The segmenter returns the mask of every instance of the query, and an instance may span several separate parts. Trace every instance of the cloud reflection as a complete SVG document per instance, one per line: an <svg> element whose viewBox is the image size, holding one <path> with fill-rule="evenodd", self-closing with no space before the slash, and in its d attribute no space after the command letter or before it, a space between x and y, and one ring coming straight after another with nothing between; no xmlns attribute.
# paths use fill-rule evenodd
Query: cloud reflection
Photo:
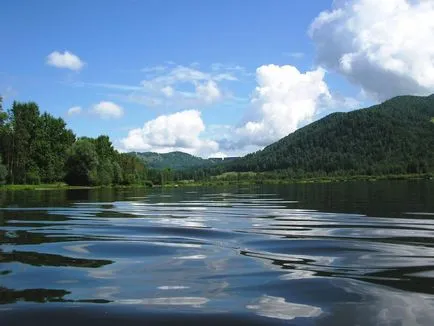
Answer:
<svg viewBox="0 0 434 326"><path fill-rule="evenodd" d="M207 258L207 255L198 254L196 255L191 255L187 256L175 257L175 259L184 260L202 260Z"/></svg>
<svg viewBox="0 0 434 326"><path fill-rule="evenodd" d="M161 305L186 306L190 306L199 308L209 302L209 299L202 297L161 297L157 298L153 298L133 299L128 299L118 300L115 302L122 304L133 305L137 305L141 304L146 305Z"/></svg>
<svg viewBox="0 0 434 326"><path fill-rule="evenodd" d="M80 254L89 254L89 250L86 248L90 246L91 245L86 243L84 244L72 245L68 246L64 246L64 249L70 251Z"/></svg>
<svg viewBox="0 0 434 326"><path fill-rule="evenodd" d="M158 289L161 290L178 290L187 289L190 287L188 286L178 286L176 285L172 286L166 285L168 286L159 286Z"/></svg>
<svg viewBox="0 0 434 326"><path fill-rule="evenodd" d="M309 318L316 317L320 316L323 312L321 308L313 306L293 303L285 301L285 298L263 295L256 304L247 305L247 309L253 310L259 315L265 317L280 319L285 320L290 320L301 317Z"/></svg>
<svg viewBox="0 0 434 326"><path fill-rule="evenodd" d="M387 287L379 286L373 286L359 281L351 280L347 280L342 288L348 293L353 293L361 296L363 302L346 302L335 305L332 315L334 319L345 318L340 314L351 314L350 319L354 324L392 326L393 325L405 325L418 326L433 325L434 317L434 306L433 297L429 295L391 290ZM325 323L329 321L326 318Z"/></svg>

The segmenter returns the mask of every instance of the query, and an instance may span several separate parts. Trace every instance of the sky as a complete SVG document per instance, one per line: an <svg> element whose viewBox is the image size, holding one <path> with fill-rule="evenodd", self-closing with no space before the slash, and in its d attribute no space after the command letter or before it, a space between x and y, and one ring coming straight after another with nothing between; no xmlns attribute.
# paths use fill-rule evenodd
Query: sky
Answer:
<svg viewBox="0 0 434 326"><path fill-rule="evenodd" d="M58 1L4 0L0 12L0 94L4 99L4 108L10 107L13 101L35 101L41 110L64 119L77 136L109 135L117 150L168 152L178 150L202 157L238 156L259 150L309 123L336 111L345 112L375 104L398 95L428 95L434 92L434 0L246 0L91 0Z"/></svg>

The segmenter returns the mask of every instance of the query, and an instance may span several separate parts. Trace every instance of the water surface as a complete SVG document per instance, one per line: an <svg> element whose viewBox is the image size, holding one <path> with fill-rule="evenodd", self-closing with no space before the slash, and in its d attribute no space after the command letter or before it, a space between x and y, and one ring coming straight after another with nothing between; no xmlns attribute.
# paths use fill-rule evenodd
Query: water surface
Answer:
<svg viewBox="0 0 434 326"><path fill-rule="evenodd" d="M0 192L0 317L3 325L34 325L59 324L126 325L167 323L178 324L206 324L377 325L434 325L434 181L397 181L390 182L191 189L38 191Z"/></svg>

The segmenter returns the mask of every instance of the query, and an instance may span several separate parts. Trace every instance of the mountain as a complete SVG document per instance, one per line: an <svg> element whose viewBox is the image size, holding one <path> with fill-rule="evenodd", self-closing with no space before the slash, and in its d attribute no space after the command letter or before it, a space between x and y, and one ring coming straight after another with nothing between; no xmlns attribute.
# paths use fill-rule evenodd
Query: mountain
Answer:
<svg viewBox="0 0 434 326"><path fill-rule="evenodd" d="M163 154L151 152L147 152L139 153L138 152L130 153L135 155L145 162L149 168L160 169L169 168L175 170L187 169L197 167L204 167L212 165L219 161L218 159L205 159L188 154L183 152L175 151L176 152L165 153Z"/></svg>
<svg viewBox="0 0 434 326"><path fill-rule="evenodd" d="M404 96L397 97L375 106L346 113L334 113L304 127L261 150L229 163L225 168L226 171L261 171L284 170L288 176L323 174L389 174L434 172L434 95L426 97Z"/></svg>

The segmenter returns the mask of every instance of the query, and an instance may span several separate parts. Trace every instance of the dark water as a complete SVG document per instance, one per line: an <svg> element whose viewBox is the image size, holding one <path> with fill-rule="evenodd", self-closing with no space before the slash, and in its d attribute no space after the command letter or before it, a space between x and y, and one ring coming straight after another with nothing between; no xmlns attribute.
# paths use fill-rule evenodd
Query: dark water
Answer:
<svg viewBox="0 0 434 326"><path fill-rule="evenodd" d="M434 325L434 181L415 181L257 187L244 188L66 191L0 192L0 325L120 325L181 324L230 325L234 324L349 325Z"/></svg>

